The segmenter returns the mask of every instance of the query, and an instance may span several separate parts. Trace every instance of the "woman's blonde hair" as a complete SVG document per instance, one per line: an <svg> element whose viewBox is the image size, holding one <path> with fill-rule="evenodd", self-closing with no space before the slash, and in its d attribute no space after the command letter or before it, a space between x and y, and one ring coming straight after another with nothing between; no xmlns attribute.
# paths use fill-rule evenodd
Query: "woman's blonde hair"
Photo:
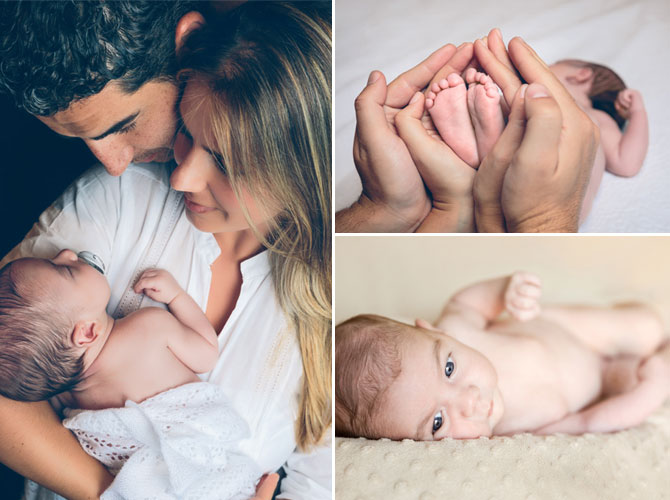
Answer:
<svg viewBox="0 0 670 500"><path fill-rule="evenodd" d="M242 207L251 226L268 250L276 295L297 335L303 363L303 379L296 433L297 445L304 450L321 439L331 423L331 81L331 2L247 2L191 36L188 42L184 64L188 75L210 86L211 94L202 98L209 105L213 144L221 155L224 170L239 201L244 188L261 207L278 206L279 214L271 219L269 234L263 235L255 228L243 203Z"/></svg>

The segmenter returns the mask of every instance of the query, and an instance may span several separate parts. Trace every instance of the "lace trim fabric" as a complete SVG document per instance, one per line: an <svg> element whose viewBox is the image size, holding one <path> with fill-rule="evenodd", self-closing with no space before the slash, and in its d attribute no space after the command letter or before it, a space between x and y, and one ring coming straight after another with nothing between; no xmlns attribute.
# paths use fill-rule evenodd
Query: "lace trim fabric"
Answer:
<svg viewBox="0 0 670 500"><path fill-rule="evenodd" d="M249 498L253 496L260 471L250 458L236 450L238 442L249 435L247 424L234 410L220 387L213 384L199 382L184 385L159 394L138 404L128 401L125 407L91 411L74 410L66 412L68 418L62 423L74 433L87 453L106 465L117 478L103 495L101 499L226 499Z"/></svg>

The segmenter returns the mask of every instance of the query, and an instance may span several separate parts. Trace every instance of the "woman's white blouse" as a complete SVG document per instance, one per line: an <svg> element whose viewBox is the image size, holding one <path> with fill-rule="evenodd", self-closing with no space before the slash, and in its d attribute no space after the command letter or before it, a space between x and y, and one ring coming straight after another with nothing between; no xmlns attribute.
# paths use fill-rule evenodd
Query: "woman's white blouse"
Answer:
<svg viewBox="0 0 670 500"><path fill-rule="evenodd" d="M197 231L186 218L181 194L169 189L169 169L162 164L131 165L120 178L109 176L102 167L96 167L83 175L46 211L25 238L0 264L25 256L52 258L63 248L92 251L102 259L111 288L111 298L107 311L114 316L122 316L140 307L159 304L132 292L132 285L143 270L153 267L167 269L205 311L211 278L210 265L220 253L212 234ZM266 251L243 262L241 268L243 281L239 298L231 315L218 337L220 357L213 371L200 377L220 385L249 425L252 436L241 443L241 448L258 463L262 470L271 472L284 465L288 475L283 481L281 498L294 499L331 498L331 439L308 453L299 453L296 448L294 429L302 374L302 364L298 344L293 331L289 329L275 296Z"/></svg>

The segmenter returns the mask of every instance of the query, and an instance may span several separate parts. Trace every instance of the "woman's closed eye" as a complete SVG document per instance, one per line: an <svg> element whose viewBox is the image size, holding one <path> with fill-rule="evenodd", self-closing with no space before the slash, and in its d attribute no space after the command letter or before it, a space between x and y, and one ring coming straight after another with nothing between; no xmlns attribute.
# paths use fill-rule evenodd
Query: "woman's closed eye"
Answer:
<svg viewBox="0 0 670 500"><path fill-rule="evenodd" d="M445 365L445 374L447 378L451 378L455 370L456 366L454 361L451 356L448 356L447 361Z"/></svg>

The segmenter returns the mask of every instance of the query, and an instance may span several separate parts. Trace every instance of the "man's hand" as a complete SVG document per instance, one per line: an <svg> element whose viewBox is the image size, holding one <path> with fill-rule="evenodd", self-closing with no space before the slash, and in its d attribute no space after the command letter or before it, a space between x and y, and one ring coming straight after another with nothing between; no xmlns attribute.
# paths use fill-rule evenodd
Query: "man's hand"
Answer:
<svg viewBox="0 0 670 500"><path fill-rule="evenodd" d="M529 321L538 315L540 311L539 299L541 295L541 283L539 277L533 274L524 272L516 272L510 278L504 294L504 302L505 308L513 317L519 321Z"/></svg>
<svg viewBox="0 0 670 500"><path fill-rule="evenodd" d="M175 279L168 271L160 269L147 269L142 274L133 288L136 293L143 293L155 301L169 305L180 293L185 293Z"/></svg>
<svg viewBox="0 0 670 500"><path fill-rule="evenodd" d="M474 181L475 214L478 231L543 232L577 232L582 203L588 184L599 140L598 128L576 104L568 92L534 51L521 38L514 38L509 44L509 60L500 60L495 54L502 54L504 48L501 37L489 35L486 45L480 40L475 42L475 54L482 67L502 89L506 102L511 108L509 121L499 140L480 167ZM519 74L530 84L524 91ZM509 67L510 59L518 74Z"/></svg>
<svg viewBox="0 0 670 500"><path fill-rule="evenodd" d="M409 232L415 230L430 211L431 203L425 189L423 181L405 144L398 134L395 123L396 114L406 106L414 95L425 87L439 70L449 64L463 69L472 57L472 44L465 44L457 49L451 43L436 51L420 64L401 75L387 86L384 75L376 70L371 73L367 86L355 101L357 123L354 145L354 160L363 185L363 192L359 200L351 207L336 214L336 231L341 232Z"/></svg>

